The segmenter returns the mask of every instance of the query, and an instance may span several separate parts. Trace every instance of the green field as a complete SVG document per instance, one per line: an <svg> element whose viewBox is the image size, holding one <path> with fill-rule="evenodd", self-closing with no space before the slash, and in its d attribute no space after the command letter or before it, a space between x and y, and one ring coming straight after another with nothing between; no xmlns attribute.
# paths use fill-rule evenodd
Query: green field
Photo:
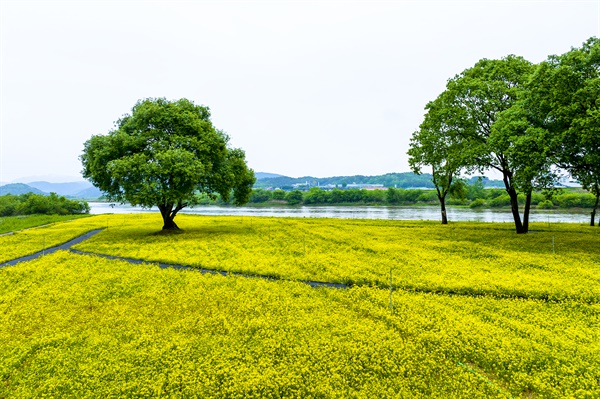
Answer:
<svg viewBox="0 0 600 399"><path fill-rule="evenodd" d="M63 251L12 267L0 268L0 397L299 397L391 397L597 398L600 386L600 229L581 225L559 224L532 225L533 234L515 235L510 224L458 223L447 226L426 222L178 216L177 221L184 234L159 235L160 215L103 215L58 224L0 237L0 246L19 256L33 252L40 237L57 244L99 227L106 230L75 247L82 251L281 278L277 280L204 274L188 270L161 269L151 264L140 265ZM298 280L350 283L351 289L312 288ZM394 291L390 308L390 269Z"/></svg>
<svg viewBox="0 0 600 399"><path fill-rule="evenodd" d="M0 235L9 232L17 231L33 227L72 220L83 217L87 217L90 215L29 215L25 216L18 216L0 217Z"/></svg>

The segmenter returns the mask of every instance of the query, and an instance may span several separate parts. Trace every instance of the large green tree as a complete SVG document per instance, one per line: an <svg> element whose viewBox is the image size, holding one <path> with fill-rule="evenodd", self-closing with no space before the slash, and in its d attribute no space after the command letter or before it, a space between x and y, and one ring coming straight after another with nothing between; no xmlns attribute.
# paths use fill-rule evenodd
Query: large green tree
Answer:
<svg viewBox="0 0 600 399"><path fill-rule="evenodd" d="M539 125L547 131L554 162L581 183L583 187L595 195L596 201L591 213L590 225L593 226L600 196L600 38L590 38L579 48L574 48L561 56L550 56L547 61L541 63L532 78L529 91L527 108L532 116L537 117Z"/></svg>
<svg viewBox="0 0 600 399"><path fill-rule="evenodd" d="M504 179L509 181L515 192L523 194L524 200L522 227L522 232L527 232L529 228L529 219L532 197L534 190L544 191L547 197L551 196L554 190L556 181L558 177L549 155L550 150L547 131L527 117L529 113L525 106L525 101L519 100L510 108L500 113L492 127L492 133L489 139L490 147L502 152L505 156L509 179ZM515 210L516 197L511 197L511 208ZM522 97L528 95L526 90L522 92ZM506 189L510 196L512 190Z"/></svg>
<svg viewBox="0 0 600 399"><path fill-rule="evenodd" d="M534 66L523 58L511 55L499 60L481 60L473 67L466 70L448 81L445 94L447 100L444 106L454 109L446 123L452 127L451 132L458 135L463 145L462 155L467 167L474 168L482 173L488 170L494 170L500 173L511 202L511 209L517 233L527 233L532 190L538 185L546 185L551 178L550 164L544 151L544 140L534 126L530 126L519 107ZM522 193L525 197L524 216L521 220L518 197Z"/></svg>
<svg viewBox="0 0 600 399"><path fill-rule="evenodd" d="M174 218L181 209L196 203L197 194L204 193L213 196L218 193L226 202L233 193L233 202L239 206L248 201L255 179L253 171L247 167L244 151L229 147L227 135L213 126L208 107L196 105L187 99L169 101L163 98L139 100L129 114L125 115L116 122L116 128L105 135L95 135L84 144L84 151L80 158L83 165L83 176L104 192L110 200L145 207L158 206L164 222L163 230L178 230Z"/></svg>

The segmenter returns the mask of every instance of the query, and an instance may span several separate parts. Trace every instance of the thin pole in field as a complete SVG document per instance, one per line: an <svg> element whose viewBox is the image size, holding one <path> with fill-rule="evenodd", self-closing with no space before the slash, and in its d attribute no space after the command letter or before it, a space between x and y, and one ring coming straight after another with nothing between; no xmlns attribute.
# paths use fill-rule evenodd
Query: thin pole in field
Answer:
<svg viewBox="0 0 600 399"><path fill-rule="evenodd" d="M552 253L555 254L555 236L552 236Z"/></svg>
<svg viewBox="0 0 600 399"><path fill-rule="evenodd" d="M393 270L394 269L390 268L390 302L389 304L391 313L393 313L394 309L393 308Z"/></svg>
<svg viewBox="0 0 600 399"><path fill-rule="evenodd" d="M304 252L304 256L306 256L306 238L305 234L303 238Z"/></svg>

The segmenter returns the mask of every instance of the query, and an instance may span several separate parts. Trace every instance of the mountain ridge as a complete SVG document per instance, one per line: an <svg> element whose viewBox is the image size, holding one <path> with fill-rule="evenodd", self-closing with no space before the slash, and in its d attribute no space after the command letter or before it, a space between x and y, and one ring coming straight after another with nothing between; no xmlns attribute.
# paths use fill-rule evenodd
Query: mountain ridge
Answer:
<svg viewBox="0 0 600 399"><path fill-rule="evenodd" d="M426 173L418 175L411 172L389 173L381 175L361 175L322 177L304 176L295 178L274 173L262 172L254 172L257 179L253 188L257 189L276 188L291 190L299 186L330 186L344 187L349 184L368 184L381 185L387 188L391 187L407 189L433 189L434 187L431 181L431 175ZM28 184L22 183L12 183L0 185L0 195L10 194L17 195L31 192L48 196L51 191L61 195L76 198L93 199L101 197L102 192L87 181L81 181L54 183L43 181L36 181ZM501 181L493 180L483 177L485 187L502 187ZM472 177L467 181L472 184L478 177Z"/></svg>
<svg viewBox="0 0 600 399"><path fill-rule="evenodd" d="M41 195L49 195L49 194L23 183L11 183L0 186L0 195L8 195L6 194L18 195L30 193Z"/></svg>

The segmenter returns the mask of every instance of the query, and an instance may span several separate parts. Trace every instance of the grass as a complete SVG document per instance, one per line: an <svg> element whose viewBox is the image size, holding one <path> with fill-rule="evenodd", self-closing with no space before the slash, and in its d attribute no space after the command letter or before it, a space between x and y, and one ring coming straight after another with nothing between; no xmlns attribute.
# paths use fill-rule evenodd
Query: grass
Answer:
<svg viewBox="0 0 600 399"><path fill-rule="evenodd" d="M20 216L0 217L0 234L17 231L34 227L77 219L84 217L88 217L90 215L29 215L25 216Z"/></svg>

